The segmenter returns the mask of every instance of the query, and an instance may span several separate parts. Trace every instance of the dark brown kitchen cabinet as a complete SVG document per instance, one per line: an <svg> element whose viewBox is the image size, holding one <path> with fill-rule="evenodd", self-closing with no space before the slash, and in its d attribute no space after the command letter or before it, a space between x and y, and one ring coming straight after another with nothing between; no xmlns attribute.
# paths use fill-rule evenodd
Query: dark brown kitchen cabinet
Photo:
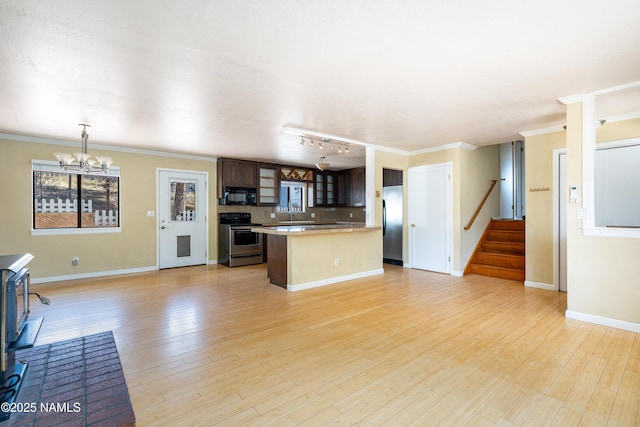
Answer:
<svg viewBox="0 0 640 427"><path fill-rule="evenodd" d="M257 168L255 162L224 158L220 158L218 161L218 185L219 197L221 197L224 187L242 187L257 189Z"/></svg>
<svg viewBox="0 0 640 427"><path fill-rule="evenodd" d="M325 172L315 172L315 206L335 206L337 201L336 180L335 174L332 172L323 171Z"/></svg>
<svg viewBox="0 0 640 427"><path fill-rule="evenodd" d="M337 173L336 177L337 191L337 206L349 206L349 192L350 188L349 181L349 170L344 170Z"/></svg>
<svg viewBox="0 0 640 427"><path fill-rule="evenodd" d="M384 168L383 171L383 187L403 185L403 174L402 170L398 170L388 169Z"/></svg>
<svg viewBox="0 0 640 427"><path fill-rule="evenodd" d="M360 207L365 205L365 169L364 167L349 169L349 206Z"/></svg>
<svg viewBox="0 0 640 427"><path fill-rule="evenodd" d="M334 188L335 196L335 202L337 206L356 207L360 207L365 206L365 168L362 167L352 169L344 170L335 173L335 184Z"/></svg>

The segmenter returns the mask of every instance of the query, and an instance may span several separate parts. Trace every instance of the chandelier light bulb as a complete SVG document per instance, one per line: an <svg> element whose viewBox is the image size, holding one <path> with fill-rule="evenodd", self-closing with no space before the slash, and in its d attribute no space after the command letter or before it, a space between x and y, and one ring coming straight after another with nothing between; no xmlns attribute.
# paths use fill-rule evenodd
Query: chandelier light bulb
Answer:
<svg viewBox="0 0 640 427"><path fill-rule="evenodd" d="M61 169L88 173L95 172L100 172L107 173L109 168L113 162L111 158L106 156L97 156L93 160L88 152L87 154L87 141L89 136L85 129L91 125L85 124L78 124L83 127L81 134L82 143L81 148L82 152L77 152L72 155L65 153L53 153L57 160Z"/></svg>

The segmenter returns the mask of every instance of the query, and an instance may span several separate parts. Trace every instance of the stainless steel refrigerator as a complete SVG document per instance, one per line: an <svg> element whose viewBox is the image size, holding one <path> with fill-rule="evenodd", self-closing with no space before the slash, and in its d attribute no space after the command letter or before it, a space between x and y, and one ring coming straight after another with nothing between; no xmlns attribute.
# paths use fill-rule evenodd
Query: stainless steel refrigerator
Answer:
<svg viewBox="0 0 640 427"><path fill-rule="evenodd" d="M403 224L403 189L402 185L391 186L383 187L383 261L392 264L402 265L402 250L403 244L402 240Z"/></svg>

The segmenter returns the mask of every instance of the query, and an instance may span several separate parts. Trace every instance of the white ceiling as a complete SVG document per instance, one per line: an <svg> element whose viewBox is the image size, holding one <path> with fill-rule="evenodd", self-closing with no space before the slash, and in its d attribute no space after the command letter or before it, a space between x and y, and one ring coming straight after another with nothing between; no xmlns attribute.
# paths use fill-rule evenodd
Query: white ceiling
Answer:
<svg viewBox="0 0 640 427"><path fill-rule="evenodd" d="M395 0L172 0L68 0L48 1L2 0L0 7L0 132L5 133L80 141L79 122L91 123L89 143L193 154L267 160L291 164L314 164L319 154L299 144L299 137L283 132L285 125L411 152L457 142L483 146L519 139L518 132L563 125L566 110L557 98L590 92L640 80L640 0ZM354 148L349 156L326 155L333 168L365 163L361 151ZM610 101L600 115L627 112L629 106Z"/></svg>

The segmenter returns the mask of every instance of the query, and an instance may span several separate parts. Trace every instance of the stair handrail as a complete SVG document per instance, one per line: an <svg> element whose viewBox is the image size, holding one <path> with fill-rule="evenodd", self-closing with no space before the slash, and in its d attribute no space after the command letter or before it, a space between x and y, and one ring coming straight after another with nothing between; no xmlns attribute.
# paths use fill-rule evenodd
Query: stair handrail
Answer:
<svg viewBox="0 0 640 427"><path fill-rule="evenodd" d="M471 227L490 195L497 182L495 179L491 181L491 185L488 191L478 207L475 212L468 224L464 228L465 231L468 231Z"/></svg>

